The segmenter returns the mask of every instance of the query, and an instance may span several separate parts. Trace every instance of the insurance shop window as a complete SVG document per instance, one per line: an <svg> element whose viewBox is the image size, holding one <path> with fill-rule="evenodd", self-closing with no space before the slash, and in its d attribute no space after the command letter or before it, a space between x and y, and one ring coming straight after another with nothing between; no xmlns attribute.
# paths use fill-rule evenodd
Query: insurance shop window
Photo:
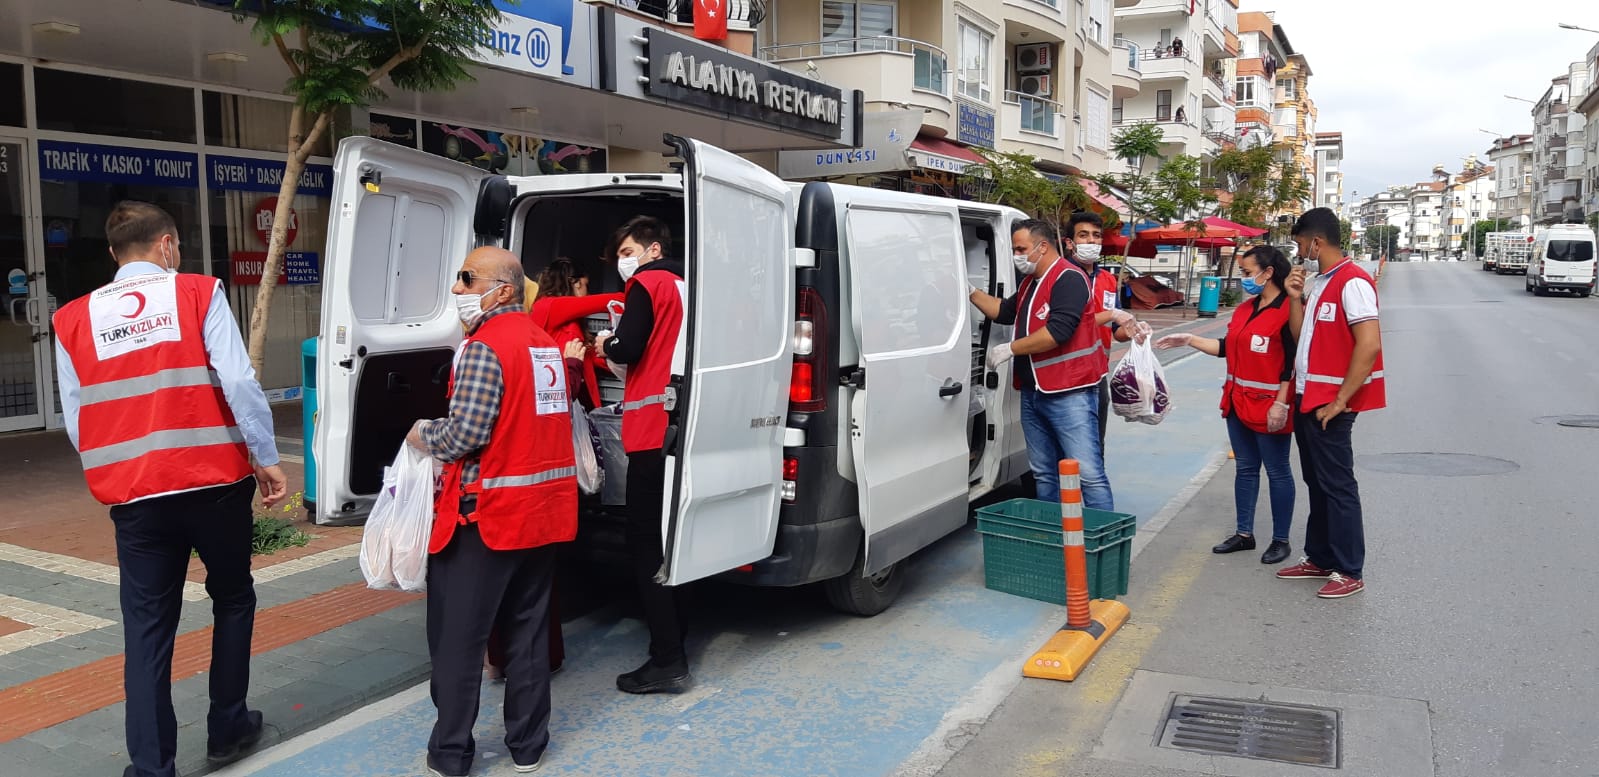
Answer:
<svg viewBox="0 0 1599 777"><path fill-rule="evenodd" d="M23 86L23 68L20 64L0 62L0 125L22 127L25 123L25 100Z"/></svg>
<svg viewBox="0 0 1599 777"><path fill-rule="evenodd" d="M192 89L188 88L45 68L35 68L34 75L36 109L39 129L181 143L194 143L197 138Z"/></svg>
<svg viewBox="0 0 1599 777"><path fill-rule="evenodd" d="M206 91L202 95L205 141L207 145L282 153L287 153L289 126L295 103L244 95ZM313 143L312 154L316 156L332 156L333 127L328 126ZM304 129L309 132L311 123L309 118Z"/></svg>

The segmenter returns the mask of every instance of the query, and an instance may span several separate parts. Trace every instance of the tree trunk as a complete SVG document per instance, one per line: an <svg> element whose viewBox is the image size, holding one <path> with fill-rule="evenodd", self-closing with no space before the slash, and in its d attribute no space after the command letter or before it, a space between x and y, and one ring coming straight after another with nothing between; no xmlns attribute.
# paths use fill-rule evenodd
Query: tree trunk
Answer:
<svg viewBox="0 0 1599 777"><path fill-rule="evenodd" d="M291 114L289 148L285 163L285 170L280 184L267 253L250 320L248 343L248 355L258 379L263 375L264 351L271 304L287 247L287 233L292 211L292 206L310 150L329 123L330 112L319 113L309 133L302 134L306 114L297 107Z"/></svg>

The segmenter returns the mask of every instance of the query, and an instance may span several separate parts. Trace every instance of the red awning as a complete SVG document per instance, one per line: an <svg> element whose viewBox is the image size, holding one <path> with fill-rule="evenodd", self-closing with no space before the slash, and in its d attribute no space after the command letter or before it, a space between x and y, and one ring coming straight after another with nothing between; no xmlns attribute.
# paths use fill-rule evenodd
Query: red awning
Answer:
<svg viewBox="0 0 1599 777"><path fill-rule="evenodd" d="M1220 217L1211 216L1201 220L1210 228L1226 228L1236 230L1239 236L1245 238L1255 238L1267 234L1268 230L1246 226Z"/></svg>
<svg viewBox="0 0 1599 777"><path fill-rule="evenodd" d="M911 148L917 150L962 161L971 164L986 164L988 160L964 146L944 139L920 135L911 142Z"/></svg>
<svg viewBox="0 0 1599 777"><path fill-rule="evenodd" d="M1096 182L1086 177L1079 177L1079 181L1088 195L1098 202L1125 219L1129 217L1128 209L1124 202L1119 198L1102 190Z"/></svg>

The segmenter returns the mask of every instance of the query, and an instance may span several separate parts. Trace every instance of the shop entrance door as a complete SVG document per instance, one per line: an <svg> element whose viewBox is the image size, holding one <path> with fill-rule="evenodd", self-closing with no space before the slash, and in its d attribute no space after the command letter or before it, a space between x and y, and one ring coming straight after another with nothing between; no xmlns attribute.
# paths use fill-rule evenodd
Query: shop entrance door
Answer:
<svg viewBox="0 0 1599 777"><path fill-rule="evenodd" d="M0 426L0 432L45 427L45 404L52 400L49 367L51 307L39 260L30 245L34 212L28 201L27 168L31 158L26 141L0 136L0 307Z"/></svg>

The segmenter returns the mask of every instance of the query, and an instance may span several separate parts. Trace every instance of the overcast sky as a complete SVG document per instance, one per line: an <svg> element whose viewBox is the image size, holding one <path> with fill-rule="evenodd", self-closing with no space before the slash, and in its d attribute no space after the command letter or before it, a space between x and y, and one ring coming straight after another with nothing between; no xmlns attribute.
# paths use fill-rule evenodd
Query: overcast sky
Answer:
<svg viewBox="0 0 1599 777"><path fill-rule="evenodd" d="M1571 62L1583 61L1599 34L1561 29L1559 21L1599 30L1599 0L1522 0L1512 3L1477 0L1242 0L1241 10L1273 11L1295 50L1307 57L1312 70L1310 93L1318 108L1317 132L1342 131L1345 144L1345 197L1355 190L1365 197L1385 187L1427 181L1435 163L1458 173L1463 157L1474 152L1484 159L1493 139L1479 128L1503 134L1531 133L1530 104L1502 97L1507 94L1536 101Z"/></svg>

